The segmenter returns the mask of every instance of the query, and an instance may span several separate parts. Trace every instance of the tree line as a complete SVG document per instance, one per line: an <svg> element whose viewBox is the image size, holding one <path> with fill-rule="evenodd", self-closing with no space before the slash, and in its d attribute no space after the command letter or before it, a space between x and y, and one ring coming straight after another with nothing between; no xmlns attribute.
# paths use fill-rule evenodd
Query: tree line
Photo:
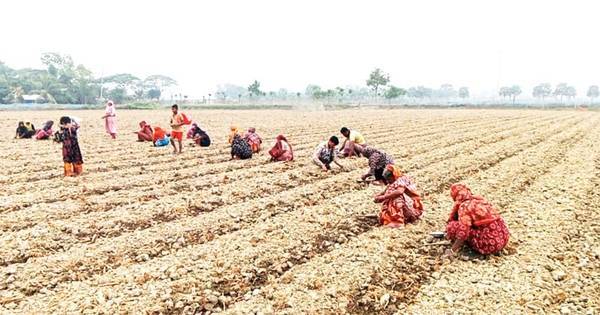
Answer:
<svg viewBox="0 0 600 315"><path fill-rule="evenodd" d="M0 61L0 103L22 103L26 95L35 95L37 103L80 104L96 104L109 98L118 103L143 100L159 100L166 90L177 85L175 80L167 76L158 74L142 78L127 73L123 73L100 77L95 77L92 72L82 64L76 65L70 56L51 52L42 54L41 59L46 69L12 69ZM219 101L240 103L244 100L264 101L269 100L310 99L316 101L338 102L366 100L391 102L404 97L416 100L421 99L470 99L470 89L465 86L457 88L450 84L444 84L437 88L418 86L404 88L391 84L390 75L378 67L369 74L364 86L341 86L325 89L315 84L310 84L301 92L290 92L283 88L276 91L263 92L260 81L255 80L246 87L230 84L219 85L215 94L209 93L207 99L204 95L202 103L210 102L214 98ZM541 83L532 89L532 96L543 101L550 97L554 97L562 103L564 99L570 100L577 96L576 88L563 82L554 87L549 83ZM523 92L519 85L499 87L498 95L514 102ZM596 84L588 88L586 96L593 102L600 94L600 89ZM178 99L185 101L188 97L180 93L173 95Z"/></svg>
<svg viewBox="0 0 600 315"><path fill-rule="evenodd" d="M12 69L0 61L0 103L23 103L27 95L36 95L35 102L57 104L95 104L110 98L118 103L137 100L152 99L159 99L166 88L177 85L176 80L164 75L152 75L145 78L140 78L128 73L117 74L104 77L95 77L92 72L82 64L76 65L71 56L51 52L42 54L41 60L46 69Z"/></svg>
<svg viewBox="0 0 600 315"><path fill-rule="evenodd" d="M390 75L379 68L376 68L370 73L365 86L338 86L334 88L325 89L316 84L309 84L303 92L291 92L283 88L276 91L272 91L268 92L261 90L261 83L255 79L247 88L241 86L230 84L218 85L215 97L220 101L226 101L237 100L241 103L244 100L264 100L275 99L279 100L300 99L310 99L318 101L337 101L341 102L349 100L361 100L368 99L392 101L405 96L412 98L454 98L459 97L464 99L470 97L469 87L461 87L457 90L450 84L443 84L440 88L434 89L422 86L411 87L407 89L390 84ZM209 94L209 100L213 95Z"/></svg>

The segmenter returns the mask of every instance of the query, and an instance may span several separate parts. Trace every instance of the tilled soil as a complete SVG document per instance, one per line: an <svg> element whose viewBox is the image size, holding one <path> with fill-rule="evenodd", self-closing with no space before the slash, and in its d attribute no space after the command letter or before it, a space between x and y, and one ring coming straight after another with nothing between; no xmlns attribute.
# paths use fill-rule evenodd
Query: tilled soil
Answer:
<svg viewBox="0 0 600 315"><path fill-rule="evenodd" d="M600 159L598 144L600 116L594 113L562 111L423 110L356 110L316 112L269 111L187 111L212 136L214 145L208 149L185 147L183 155L173 156L170 148L153 148L149 144L136 142L133 134L140 119L166 126L169 111L118 111L119 136L115 142L104 133L100 111L82 111L73 114L83 119L80 141L85 161L83 177L63 179L60 146L48 141L3 139L0 203L0 311L10 313L233 313L341 314L406 313L514 313L551 312L596 314L600 300L598 288L600 244L598 222ZM366 159L342 159L346 169L323 173L309 161L315 145L338 132L342 125L361 130L369 143L392 154L403 170L415 179L424 197L426 211L422 219L401 229L382 228L377 222L378 206L372 202L372 195L383 188L355 182L366 169ZM430 231L443 230L451 204L447 188L454 182L463 181L498 206L511 231L511 241L502 253L483 258L466 249L452 261L440 259L448 243L429 238ZM229 125L255 126L265 141L263 152L246 161L230 161L226 140ZM269 164L266 153L279 133L284 133L295 148L295 162ZM0 128L6 134L12 133L18 120L31 120L35 125L49 118L57 120L64 112L7 112Z"/></svg>

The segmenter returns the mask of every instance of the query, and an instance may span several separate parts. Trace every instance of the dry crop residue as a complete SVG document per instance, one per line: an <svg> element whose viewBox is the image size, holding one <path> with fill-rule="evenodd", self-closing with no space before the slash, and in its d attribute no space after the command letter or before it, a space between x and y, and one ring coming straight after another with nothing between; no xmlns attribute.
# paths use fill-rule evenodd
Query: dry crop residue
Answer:
<svg viewBox="0 0 600 315"><path fill-rule="evenodd" d="M462 110L362 110L315 112L269 111L185 111L210 133L214 144L209 149L185 147L183 155L173 156L168 148L155 148L135 141L133 133L142 119L166 127L170 111L118 111L119 136L115 142L105 134L99 110L72 113L84 121L79 138L85 161L83 177L63 179L60 146L51 142L1 138L0 211L0 313L65 312L120 313L282 313L293 314L483 312L551 312L595 314L600 301L597 284L600 257L598 176L600 171L599 137L600 115L590 112ZM426 212L422 220L398 230L380 227L375 216L380 210L371 197L382 188L355 183L368 166L365 159L342 160L347 169L324 174L309 161L314 147L344 126L360 130L371 144L392 154L403 170L413 177L423 192ZM452 263L439 258L446 246L431 239L428 232L442 229L451 204L447 189L453 181L464 181L499 207L512 233L510 245L500 254L485 258L466 251ZM264 139L264 151L249 161L230 161L226 141L229 124L256 128ZM66 112L48 111L6 112L0 128L5 136L13 133L18 121L29 120L37 125L48 119L56 120ZM284 133L295 148L294 163L269 163L266 154L277 134Z"/></svg>

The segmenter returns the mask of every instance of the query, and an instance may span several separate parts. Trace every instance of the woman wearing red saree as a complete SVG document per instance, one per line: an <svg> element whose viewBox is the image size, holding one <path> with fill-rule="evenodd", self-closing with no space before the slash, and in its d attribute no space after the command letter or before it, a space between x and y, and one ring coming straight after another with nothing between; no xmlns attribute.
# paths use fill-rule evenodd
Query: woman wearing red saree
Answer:
<svg viewBox="0 0 600 315"><path fill-rule="evenodd" d="M140 129L141 130L135 133L138 135L138 141L140 142L149 141L153 141L153 130L151 126L144 121L139 122Z"/></svg>
<svg viewBox="0 0 600 315"><path fill-rule="evenodd" d="M400 227L407 223L411 223L417 220L423 214L423 208L419 194L411 178L403 174L398 167L392 164L388 164L383 173L383 177L388 185L383 192L375 196L374 202L383 204L379 216L381 224L390 227Z"/></svg>
<svg viewBox="0 0 600 315"><path fill-rule="evenodd" d="M451 186L451 196L455 203L449 218L446 230L446 237L454 242L451 249L447 253L447 255L452 255L458 252L465 243L480 254L486 255L499 252L505 247L509 239L509 231L504 221L493 206L481 196L474 196L466 185L462 184L455 184Z"/></svg>
<svg viewBox="0 0 600 315"><path fill-rule="evenodd" d="M276 143L272 149L268 152L271 156L271 161L293 161L293 151L291 146L284 135L278 135L276 139Z"/></svg>

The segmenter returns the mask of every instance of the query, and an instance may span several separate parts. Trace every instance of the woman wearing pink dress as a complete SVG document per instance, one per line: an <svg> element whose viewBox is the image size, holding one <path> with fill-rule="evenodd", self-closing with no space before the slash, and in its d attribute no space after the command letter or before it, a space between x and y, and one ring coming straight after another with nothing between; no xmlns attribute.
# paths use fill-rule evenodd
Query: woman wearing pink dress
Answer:
<svg viewBox="0 0 600 315"><path fill-rule="evenodd" d="M116 125L116 113L115 106L112 101L108 101L106 105L105 114L102 118L105 119L105 124L106 132L111 135L112 139L116 139L117 126Z"/></svg>

